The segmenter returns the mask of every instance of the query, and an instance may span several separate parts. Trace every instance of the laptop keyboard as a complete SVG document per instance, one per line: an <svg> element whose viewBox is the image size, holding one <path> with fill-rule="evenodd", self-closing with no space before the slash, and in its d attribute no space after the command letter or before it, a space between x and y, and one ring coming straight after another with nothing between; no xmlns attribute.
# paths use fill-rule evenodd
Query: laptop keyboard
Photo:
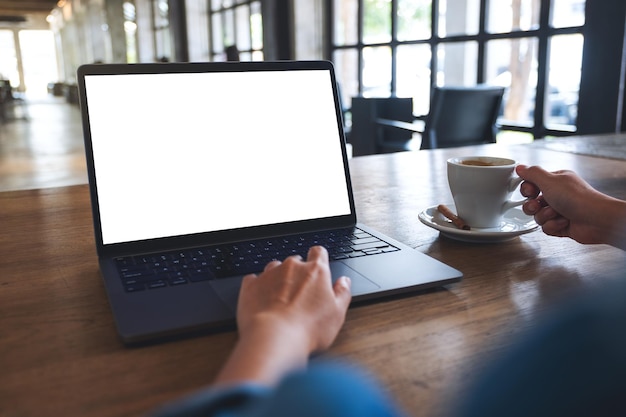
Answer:
<svg viewBox="0 0 626 417"><path fill-rule="evenodd" d="M301 235L259 240L156 254L122 257L116 259L117 267L127 292L131 292L175 286L245 274L261 272L267 263L273 260L282 260L289 256L299 255L305 258L310 247L317 245L323 246L329 251L329 260L338 260L366 256L395 251L399 249L357 228L349 228Z"/></svg>

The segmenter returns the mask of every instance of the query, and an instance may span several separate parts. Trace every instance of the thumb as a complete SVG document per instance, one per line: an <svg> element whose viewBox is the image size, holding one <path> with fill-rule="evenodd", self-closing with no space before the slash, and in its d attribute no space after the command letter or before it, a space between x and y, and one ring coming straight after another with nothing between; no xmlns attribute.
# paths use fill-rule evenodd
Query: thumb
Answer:
<svg viewBox="0 0 626 417"><path fill-rule="evenodd" d="M351 281L349 277L341 276L334 284L333 288L338 304L342 309L342 311L347 311L349 305L351 300Z"/></svg>
<svg viewBox="0 0 626 417"><path fill-rule="evenodd" d="M536 184L540 189L552 174L538 166L534 166L518 165L516 168L516 173L524 180Z"/></svg>

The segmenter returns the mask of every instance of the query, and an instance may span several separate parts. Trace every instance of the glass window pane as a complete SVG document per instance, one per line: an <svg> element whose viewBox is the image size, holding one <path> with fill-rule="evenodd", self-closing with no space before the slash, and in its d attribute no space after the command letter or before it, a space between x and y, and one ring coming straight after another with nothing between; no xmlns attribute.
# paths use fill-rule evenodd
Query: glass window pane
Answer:
<svg viewBox="0 0 626 417"><path fill-rule="evenodd" d="M236 19L237 19L236 26L237 33L236 40L237 46L240 51L246 51L251 49L250 28L250 12L248 6L240 6L235 9Z"/></svg>
<svg viewBox="0 0 626 417"><path fill-rule="evenodd" d="M358 0L334 0L334 24L333 28L334 32L334 43L339 46L356 44L358 40L357 28L358 10Z"/></svg>
<svg viewBox="0 0 626 417"><path fill-rule="evenodd" d="M333 63L335 68L337 80L339 86L341 99L343 108L351 108L351 98L359 95L358 80L358 53L357 49L352 48L348 49L336 50L333 57Z"/></svg>
<svg viewBox="0 0 626 417"><path fill-rule="evenodd" d="M537 38L522 38L520 39L507 39L491 41L487 45L486 79L488 84L498 85L506 87L504 99L504 118L522 125L532 125L537 78Z"/></svg>
<svg viewBox="0 0 626 417"><path fill-rule="evenodd" d="M226 48L235 45L239 52L239 60L246 61L263 61L263 30L261 8L261 1L239 0L227 2L223 0L214 0L210 5L218 10L212 10L211 16L212 52L212 59L216 61L223 61L227 59L225 53Z"/></svg>
<svg viewBox="0 0 626 417"><path fill-rule="evenodd" d="M412 97L414 114L419 115L423 115L428 114L430 98L430 66L431 54L429 45L402 45L397 48L396 89L396 93L398 97Z"/></svg>
<svg viewBox="0 0 626 417"><path fill-rule="evenodd" d="M551 12L551 22L552 26L557 28L575 26L582 26L585 21L585 0L553 0L553 3Z"/></svg>
<svg viewBox="0 0 626 417"><path fill-rule="evenodd" d="M52 32L48 30L19 30L19 36L24 71L25 85L25 89L31 97L36 96L45 96L47 93L47 86L50 80L58 80L57 63L57 59L55 53L55 45L54 36Z"/></svg>
<svg viewBox="0 0 626 417"><path fill-rule="evenodd" d="M187 30L189 56L190 61L196 61L198 62L210 60L209 54L208 13L206 0L187 0L186 7Z"/></svg>
<svg viewBox="0 0 626 417"><path fill-rule="evenodd" d="M0 78L9 79L12 86L16 88L19 84L19 76L13 31L11 30L0 30ZM56 82L56 79L52 80Z"/></svg>
<svg viewBox="0 0 626 417"><path fill-rule="evenodd" d="M514 0L510 2L504 1L488 1L488 8L487 31L493 33L503 33L520 30L525 31L538 28L540 7L540 2L535 0Z"/></svg>
<svg viewBox="0 0 626 417"><path fill-rule="evenodd" d="M171 60L173 55L172 52L170 38L170 34L167 28L163 29L159 29L155 31L155 47L156 55L161 62L167 62Z"/></svg>
<svg viewBox="0 0 626 417"><path fill-rule="evenodd" d="M129 1L125 1L122 6L123 7L124 25L124 29L126 41L126 62L130 63L134 63L138 62L137 43L137 35L136 12L135 5Z"/></svg>
<svg viewBox="0 0 626 417"><path fill-rule="evenodd" d="M398 0L397 12L398 24L398 30L397 37L400 41L424 39L430 38L431 34L431 0Z"/></svg>
<svg viewBox="0 0 626 417"><path fill-rule="evenodd" d="M546 125L556 124L576 126L576 121L580 82L583 44L583 36L579 34L555 36L550 41L549 77L545 108Z"/></svg>
<svg viewBox="0 0 626 417"><path fill-rule="evenodd" d="M364 0L363 7L364 7L363 16L363 42L367 44L387 42L391 41L391 0Z"/></svg>
<svg viewBox="0 0 626 417"><path fill-rule="evenodd" d="M438 49L437 58L438 66L437 64L438 71L436 83L439 86L472 86L476 84L477 80L477 74L478 46L477 42L458 42L441 44Z"/></svg>
<svg viewBox="0 0 626 417"><path fill-rule="evenodd" d="M257 50L263 48L263 30L262 26L261 3L258 1L251 3L251 9L250 24L252 48ZM253 60L259 60L253 57Z"/></svg>
<svg viewBox="0 0 626 417"><path fill-rule="evenodd" d="M155 44L155 51L156 55L160 61L168 61L173 58L174 54L172 52L169 28L169 8L167 0L155 0L153 4L154 8Z"/></svg>
<svg viewBox="0 0 626 417"><path fill-rule="evenodd" d="M441 0L439 6L438 35L442 37L460 35L473 35L478 33L480 14L480 1L476 0Z"/></svg>
<svg viewBox="0 0 626 417"><path fill-rule="evenodd" d="M223 24L224 24L222 37L223 35L224 44L226 46L235 44L234 11L231 9L224 11L223 16Z"/></svg>
<svg viewBox="0 0 626 417"><path fill-rule="evenodd" d="M212 17L212 35L213 53L221 53L225 50L222 27L222 18L221 14L214 14Z"/></svg>
<svg viewBox="0 0 626 417"><path fill-rule="evenodd" d="M155 21L155 27L158 28L170 26L169 25L168 11L169 9L167 0L156 0L155 5L154 17Z"/></svg>
<svg viewBox="0 0 626 417"><path fill-rule="evenodd" d="M362 74L363 86L363 97L388 97L391 93L391 48L387 46L369 47L363 48L363 70Z"/></svg>

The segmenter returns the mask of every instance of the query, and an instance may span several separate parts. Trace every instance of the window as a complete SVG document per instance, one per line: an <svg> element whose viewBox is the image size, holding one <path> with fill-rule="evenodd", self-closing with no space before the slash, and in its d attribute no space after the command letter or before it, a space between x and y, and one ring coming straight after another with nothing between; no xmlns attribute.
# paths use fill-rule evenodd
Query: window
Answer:
<svg viewBox="0 0 626 417"><path fill-rule="evenodd" d="M210 6L209 17L211 24L211 57L213 61L235 60L248 61L262 61L264 57L263 52L263 31L261 13L261 0L211 0Z"/></svg>
<svg viewBox="0 0 626 417"><path fill-rule="evenodd" d="M47 92L48 83L58 79L57 62L54 46L55 45L53 33L49 30L20 30L18 35L22 62L24 81L23 91L26 91L30 97L39 96L45 96Z"/></svg>
<svg viewBox="0 0 626 417"><path fill-rule="evenodd" d="M423 115L428 112L431 86L492 84L506 87L500 123L504 129L532 133L535 138L550 134L567 134L575 131L583 42L582 28L585 22L585 0L512 0L508 2L481 0L330 0L331 32L329 50L336 67L344 106L349 108L353 96L376 97L413 97L415 115Z"/></svg>
<svg viewBox="0 0 626 417"><path fill-rule="evenodd" d="M127 63L138 63L137 42L137 34L136 11L134 3L130 1L125 1L123 4L124 29L126 40L126 47Z"/></svg>
<svg viewBox="0 0 626 417"><path fill-rule="evenodd" d="M153 0L153 19L155 42L155 53L158 61L170 61L175 57L170 36L169 7L168 0Z"/></svg>
<svg viewBox="0 0 626 417"><path fill-rule="evenodd" d="M9 81L11 86L16 91L28 93L29 97L47 96L48 83L58 80L59 76L55 51L54 34L49 30L2 30L0 32L0 79ZM23 72L23 80L20 79L20 68ZM19 48L19 55L15 48ZM18 64L18 55L21 60Z"/></svg>
<svg viewBox="0 0 626 417"><path fill-rule="evenodd" d="M193 62L203 62L210 61L209 52L209 41L208 4L207 0L187 0L185 4L187 29L187 38L189 54L189 60Z"/></svg>
<svg viewBox="0 0 626 417"><path fill-rule="evenodd" d="M11 86L16 87L20 84L18 68L17 57L15 46L14 31L2 29L0 32L0 79L6 80L10 80Z"/></svg>

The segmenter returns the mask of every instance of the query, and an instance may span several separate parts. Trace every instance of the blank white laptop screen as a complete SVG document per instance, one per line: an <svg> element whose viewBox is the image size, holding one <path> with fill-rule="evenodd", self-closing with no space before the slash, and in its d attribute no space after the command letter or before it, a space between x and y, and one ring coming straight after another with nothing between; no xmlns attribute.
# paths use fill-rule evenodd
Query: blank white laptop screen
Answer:
<svg viewBox="0 0 626 417"><path fill-rule="evenodd" d="M109 244L351 214L330 75L328 70L105 75L89 75L85 80L103 243Z"/></svg>

